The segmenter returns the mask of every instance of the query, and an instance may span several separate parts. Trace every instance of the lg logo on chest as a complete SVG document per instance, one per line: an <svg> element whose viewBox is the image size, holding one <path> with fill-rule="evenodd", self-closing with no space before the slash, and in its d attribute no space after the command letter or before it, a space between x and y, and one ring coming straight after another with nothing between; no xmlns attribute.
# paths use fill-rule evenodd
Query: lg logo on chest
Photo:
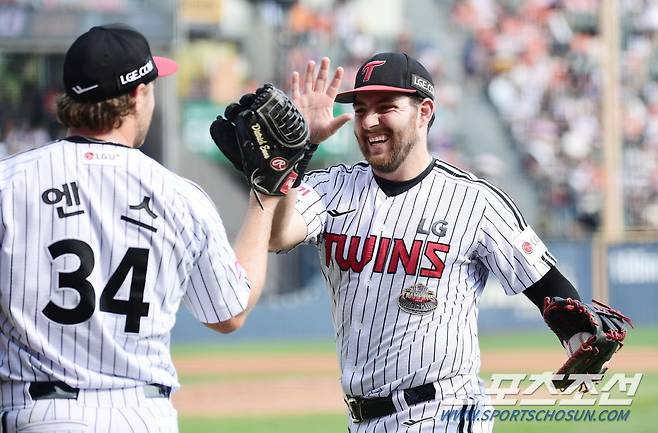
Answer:
<svg viewBox="0 0 658 433"><path fill-rule="evenodd" d="M419 223L416 233L424 234L428 235L431 233L436 236L440 238L446 235L448 222L444 220L440 220L431 222L426 222L426 218L422 218Z"/></svg>

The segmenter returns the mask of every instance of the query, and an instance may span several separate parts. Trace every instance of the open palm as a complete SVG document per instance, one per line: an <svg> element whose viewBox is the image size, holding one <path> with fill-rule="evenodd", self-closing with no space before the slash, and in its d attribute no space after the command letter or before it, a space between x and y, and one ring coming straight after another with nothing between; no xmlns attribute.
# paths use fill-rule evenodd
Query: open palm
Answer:
<svg viewBox="0 0 658 433"><path fill-rule="evenodd" d="M324 57L321 61L317 76L314 79L315 61L309 61L304 75L304 81L300 84L300 75L295 70L291 77L291 89L293 101L304 116L309 126L311 143L318 144L325 140L332 135L342 126L352 118L352 114L346 113L337 117L333 117L333 108L334 100L339 89L343 74L343 67L337 68L331 81L327 86L330 58Z"/></svg>

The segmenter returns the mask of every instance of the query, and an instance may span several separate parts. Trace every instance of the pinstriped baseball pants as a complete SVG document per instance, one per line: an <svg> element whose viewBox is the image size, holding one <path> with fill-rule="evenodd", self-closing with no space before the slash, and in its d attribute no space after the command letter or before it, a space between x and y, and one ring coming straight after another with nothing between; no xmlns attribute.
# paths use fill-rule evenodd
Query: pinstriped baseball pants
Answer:
<svg viewBox="0 0 658 433"><path fill-rule="evenodd" d="M168 398L145 398L140 388L109 390L81 390L77 399L47 399L28 402L25 408L9 411L2 414L2 426L1 433L178 433L177 413Z"/></svg>

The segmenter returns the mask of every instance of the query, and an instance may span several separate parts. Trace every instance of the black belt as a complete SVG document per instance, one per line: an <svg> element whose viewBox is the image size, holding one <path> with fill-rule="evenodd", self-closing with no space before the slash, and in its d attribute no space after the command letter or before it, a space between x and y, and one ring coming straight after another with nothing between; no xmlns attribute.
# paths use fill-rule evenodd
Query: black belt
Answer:
<svg viewBox="0 0 658 433"><path fill-rule="evenodd" d="M32 400L57 399L77 399L80 389L72 387L61 381L53 382L34 382L30 383L28 390ZM144 394L145 398L168 398L171 393L171 387L158 384L149 384L143 386Z"/></svg>
<svg viewBox="0 0 658 433"><path fill-rule="evenodd" d="M392 397L387 397L365 398L361 396L348 396L344 399L350 411L353 422L357 423L369 419L390 415L397 411L393 402ZM419 403L433 400L436 396L436 390L433 383L429 383L416 387L403 390L404 399L409 406Z"/></svg>

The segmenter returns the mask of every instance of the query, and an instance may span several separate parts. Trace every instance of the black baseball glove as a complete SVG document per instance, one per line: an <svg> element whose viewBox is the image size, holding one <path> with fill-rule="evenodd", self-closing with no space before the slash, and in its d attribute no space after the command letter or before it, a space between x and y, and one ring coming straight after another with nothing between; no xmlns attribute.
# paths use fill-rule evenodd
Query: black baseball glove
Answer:
<svg viewBox="0 0 658 433"><path fill-rule="evenodd" d="M214 142L235 167L244 174L251 188L255 191L268 195L284 196L291 187L298 186L308 163L317 146L309 143L309 130L305 119L289 98L280 90L268 83L253 93L244 94L238 103L233 103L226 108L224 117L218 116L210 127L210 133Z"/></svg>
<svg viewBox="0 0 658 433"><path fill-rule="evenodd" d="M548 326L558 337L565 347L572 346L568 351L569 357L556 373L563 378L552 380L556 388L564 390L575 381L569 378L571 374L583 374L602 375L607 369L608 363L614 354L622 347L626 334L625 323L632 324L629 318L608 306L593 300L594 305L586 304L580 301L569 298L547 297L544 302L543 317ZM583 338L575 342L571 339L576 334L583 335Z"/></svg>

